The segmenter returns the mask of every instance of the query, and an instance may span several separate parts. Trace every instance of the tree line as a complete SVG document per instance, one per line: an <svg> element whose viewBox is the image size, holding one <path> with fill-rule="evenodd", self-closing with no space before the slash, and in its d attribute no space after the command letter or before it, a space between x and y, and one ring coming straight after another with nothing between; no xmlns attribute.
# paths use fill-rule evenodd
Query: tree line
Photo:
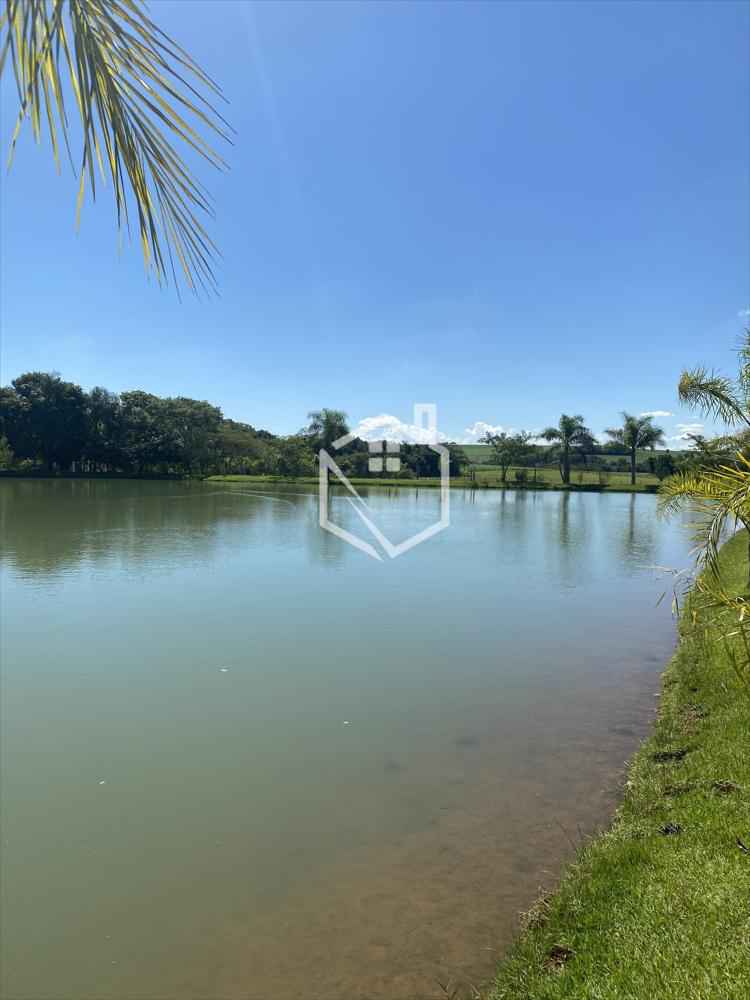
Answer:
<svg viewBox="0 0 750 1000"><path fill-rule="evenodd" d="M308 424L295 434L282 436L225 417L220 408L208 402L187 397L162 397L137 389L116 394L100 386L88 391L54 373L28 372L0 390L0 468L31 471L156 475L264 474L285 477L315 476L320 447L331 451L336 440L350 432L345 412L326 407L308 414ZM691 439L695 449L690 459L663 450L643 461L643 449L653 451L665 438L651 418L624 413L621 426L607 430L609 442L599 445L581 415L562 414L557 425L534 435L528 432L488 434L483 437L503 483L512 467L520 480L524 468L544 466L557 461L563 483L570 484L572 467L581 466L612 468L611 456L621 456L634 484L637 471L650 471L662 479L692 464L725 454L734 445L723 439L708 441L697 435ZM394 476L403 479L440 476L439 456L426 447L401 443L398 454L400 469ZM368 442L355 438L334 455L345 474L362 479L370 475ZM459 445L449 444L451 476L458 476L470 462Z"/></svg>
<svg viewBox="0 0 750 1000"><path fill-rule="evenodd" d="M224 417L220 408L205 401L184 397L161 397L138 389L117 394L97 386L89 392L53 373L32 372L21 375L0 391L0 468L33 471L150 475L266 474L287 477L316 475L318 450L332 447L334 441L349 432L346 414L333 408L310 412L307 425L294 435L282 436ZM400 478L432 477L440 475L439 456L425 447L405 444L399 445ZM370 455L367 442L356 438L335 454L337 463L347 475L368 477ZM466 458L457 446L450 446L452 475L457 475Z"/></svg>
<svg viewBox="0 0 750 1000"><path fill-rule="evenodd" d="M508 470L512 467L535 465L540 455L540 446L533 443L535 438L541 438L553 445L552 455L558 460L561 479L564 484L570 484L572 465L577 462L587 463L591 456L604 453L626 454L628 458L631 483L635 485L638 468L638 452L647 449L653 451L658 444L664 443L664 434L661 428L654 425L652 416L635 416L623 411L622 426L605 430L610 440L609 448L600 446L591 431L586 426L582 415L562 414L557 425L548 427L536 435L526 431L511 433L487 433L482 440L491 447L495 464L499 467L501 481L506 482ZM661 478L677 470L672 455L668 452L654 460L651 470ZM550 451L547 447L543 453L545 461L549 461Z"/></svg>

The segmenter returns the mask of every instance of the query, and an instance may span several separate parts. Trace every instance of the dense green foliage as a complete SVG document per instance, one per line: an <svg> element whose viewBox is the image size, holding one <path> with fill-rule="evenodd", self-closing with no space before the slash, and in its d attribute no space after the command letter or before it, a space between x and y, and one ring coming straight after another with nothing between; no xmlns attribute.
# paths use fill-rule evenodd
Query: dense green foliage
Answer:
<svg viewBox="0 0 750 1000"><path fill-rule="evenodd" d="M317 453L348 432L346 413L328 407L308 413L308 424L296 434L283 437L225 417L216 405L185 397L163 398L137 389L116 395L99 386L88 392L55 374L34 372L21 375L9 386L0 389L0 470L122 474L229 475L308 477L317 475ZM544 432L551 443L542 445L527 432L490 434L482 444L450 445L451 477L469 485L560 486L620 489L628 485L622 473L632 472L633 449L621 442L598 443L585 428L582 417L561 416L559 426ZM634 455L639 487L649 488L674 472L693 467L709 455L716 461L727 458L736 444L736 438L708 441L695 436L692 452L648 451L638 447ZM399 451L401 470L394 477L398 482L439 477L439 456L424 446L401 444ZM371 479L367 442L356 438L335 453L337 463L350 478Z"/></svg>
<svg viewBox="0 0 750 1000"><path fill-rule="evenodd" d="M162 398L140 390L114 394L100 387L88 392L54 374L34 372L22 375L0 391L0 429L21 468L41 467L49 471L124 472L136 474L177 472L182 473L205 472L216 467L232 466L233 458L239 453L244 461L260 458L266 447L265 438L251 427L224 420L221 411L207 402L180 397Z"/></svg>
<svg viewBox="0 0 750 1000"><path fill-rule="evenodd" d="M500 969L486 1000L696 1000L743 1000L750 995L750 742L747 692L730 669L731 646L724 642L726 612L708 612L696 594L681 617L680 646L666 674L660 714L653 737L639 751L630 769L625 800L610 831L586 846L554 895L544 897L528 916L524 933ZM747 571L747 539L738 535L721 552L722 572L729 588L741 592Z"/></svg>
<svg viewBox="0 0 750 1000"><path fill-rule="evenodd" d="M30 471L37 469L59 472L200 475L219 474L270 475L288 477L316 475L318 452L348 432L345 413L327 408L309 413L309 425L295 435L282 437L224 417L220 408L209 403L184 397L164 398L139 390L114 394L99 386L88 392L55 374L36 372L20 375L11 385L0 389L0 468ZM401 479L440 476L439 455L424 446L400 445ZM365 478L370 475L368 443L356 438L336 454L336 461L346 474ZM458 475L466 459L460 449L451 445L451 475Z"/></svg>

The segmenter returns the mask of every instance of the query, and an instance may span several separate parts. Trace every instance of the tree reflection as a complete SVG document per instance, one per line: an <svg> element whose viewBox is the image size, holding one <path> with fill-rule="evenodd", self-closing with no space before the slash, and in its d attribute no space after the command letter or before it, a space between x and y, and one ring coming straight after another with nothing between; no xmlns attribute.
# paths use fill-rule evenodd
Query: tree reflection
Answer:
<svg viewBox="0 0 750 1000"><path fill-rule="evenodd" d="M630 569L641 569L645 566L652 565L656 562L657 541L655 534L655 523L653 517L639 517L639 508L642 501L636 493L631 493L628 498L620 541L620 548L623 561Z"/></svg>
<svg viewBox="0 0 750 1000"><path fill-rule="evenodd" d="M0 525L4 540L3 560L23 575L55 577L84 562L100 566L125 560L129 566L168 565L184 558L187 549L193 560L211 560L222 546L232 547L269 535L275 542L289 543L290 528L298 519L299 506L310 504L306 497L280 497L200 483L183 482L95 480L5 480L0 486Z"/></svg>

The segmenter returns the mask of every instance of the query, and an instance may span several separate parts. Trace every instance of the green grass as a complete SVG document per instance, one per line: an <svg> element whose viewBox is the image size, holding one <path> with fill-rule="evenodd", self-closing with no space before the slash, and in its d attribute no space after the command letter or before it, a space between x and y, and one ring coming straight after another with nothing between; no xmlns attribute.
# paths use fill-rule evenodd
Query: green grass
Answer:
<svg viewBox="0 0 750 1000"><path fill-rule="evenodd" d="M458 445L465 454L470 462L479 464L492 462L492 449L487 444L475 444ZM605 453L595 457L596 462L610 465L616 462L625 460L629 462L628 456ZM637 449L637 462L646 462L650 458L655 458L659 454L646 449ZM688 451L672 450L671 454L675 459L692 454ZM542 450L552 451L555 445L542 446Z"/></svg>
<svg viewBox="0 0 750 1000"><path fill-rule="evenodd" d="M632 491L629 473L607 471L602 478L595 470L573 468L571 472L571 486L602 486L607 489ZM537 482L548 486L559 487L563 485L558 466L554 465L536 469L525 469L529 484L533 483L535 470ZM476 482L482 485L498 485L500 481L500 470L498 466L486 464L472 466ZM635 489L657 488L659 481L657 477L648 473L637 473ZM508 485L515 485L515 467L508 469L507 478Z"/></svg>
<svg viewBox="0 0 750 1000"><path fill-rule="evenodd" d="M630 767L625 798L610 830L590 843L564 877L558 891L534 908L518 941L500 967L495 983L484 995L487 1000L745 1000L750 997L750 856L738 844L738 838L750 849L750 700L732 672L716 626L692 622L692 601L682 619L680 645L663 678L663 695L654 734L640 749ZM747 537L744 531L725 546L720 557L727 580L736 592L744 588L747 572ZM657 757L675 751L677 760Z"/></svg>

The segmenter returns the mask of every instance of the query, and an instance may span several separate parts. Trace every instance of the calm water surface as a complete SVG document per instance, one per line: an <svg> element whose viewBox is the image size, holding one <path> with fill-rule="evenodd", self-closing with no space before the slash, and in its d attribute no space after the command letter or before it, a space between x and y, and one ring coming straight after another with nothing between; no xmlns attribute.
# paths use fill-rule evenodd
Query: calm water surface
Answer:
<svg viewBox="0 0 750 1000"><path fill-rule="evenodd" d="M689 542L681 525L657 521L654 496L510 492L453 492L451 529L396 560L378 563L318 529L317 498L306 489L150 482L0 481L3 538L2 593L3 996L25 998L342 1000L438 997L441 982L464 988L487 980L515 925L517 913L556 872L582 834L607 821L626 760L653 717L658 678L675 640L668 601L656 602L669 583L653 566L685 566ZM437 491L372 491L367 499L379 522L397 541L435 519ZM349 503L333 500L341 524L360 526Z"/></svg>

